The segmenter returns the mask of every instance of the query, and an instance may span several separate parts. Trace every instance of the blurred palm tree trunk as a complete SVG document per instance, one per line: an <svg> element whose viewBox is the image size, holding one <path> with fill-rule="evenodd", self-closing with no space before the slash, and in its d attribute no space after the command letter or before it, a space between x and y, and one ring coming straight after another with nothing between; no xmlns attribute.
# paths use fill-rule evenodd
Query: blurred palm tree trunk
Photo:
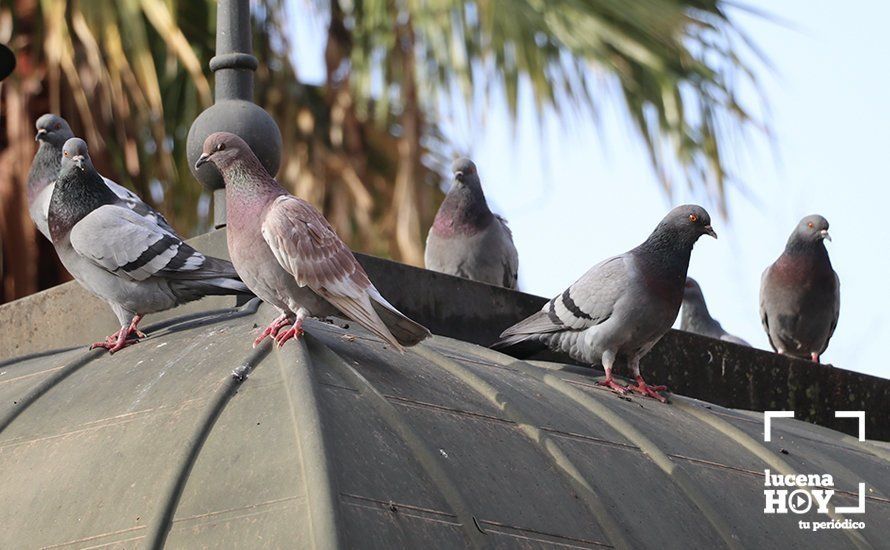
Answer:
<svg viewBox="0 0 890 550"><path fill-rule="evenodd" d="M396 213L396 240L402 261L418 266L423 266L424 249L421 234L419 214L417 168L420 163L420 138L422 134L420 110L418 99L416 80L415 37L409 16L405 23L398 25L397 36L397 45L400 54L401 70L402 113L400 117L401 133L398 143L399 162L395 185L392 210Z"/></svg>
<svg viewBox="0 0 890 550"><path fill-rule="evenodd" d="M51 244L38 233L28 214L26 191L26 183L31 159L36 151L33 121L49 109L49 93L40 83L46 76L45 67L37 60L42 46L37 32L39 20L38 0L16 0L12 3L18 19L14 38L8 21L0 23L0 41L11 44L17 58L16 75L4 81L0 109L0 205L0 245L3 249L0 270L0 303L29 294L70 277L61 265Z"/></svg>
<svg viewBox="0 0 890 550"><path fill-rule="evenodd" d="M364 247L368 247L373 233L371 216L373 207L373 199L367 188L367 150L364 141L361 123L357 116L348 72L345 68L352 52L352 41L343 19L344 15L339 0L331 0L329 25L325 50L326 79L325 93L331 119L329 137L333 151L326 162L325 171L346 185L333 188L342 195L341 200L326 201L326 205L333 210L335 225L343 231L345 238L358 241ZM348 210L350 203L354 208Z"/></svg>

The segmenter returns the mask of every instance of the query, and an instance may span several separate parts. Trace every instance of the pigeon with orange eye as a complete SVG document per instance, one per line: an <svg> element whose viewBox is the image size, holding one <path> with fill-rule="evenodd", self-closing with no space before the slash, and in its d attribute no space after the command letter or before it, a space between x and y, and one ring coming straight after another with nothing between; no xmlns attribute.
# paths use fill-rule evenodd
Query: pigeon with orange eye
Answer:
<svg viewBox="0 0 890 550"><path fill-rule="evenodd" d="M696 205L682 205L671 210L643 243L628 252L606 259L593 267L536 313L503 331L500 339L492 347L521 358L546 347L564 353L582 362L603 365L606 377L599 384L619 394L633 392L664 402L668 400L658 392L665 390L665 386L649 386L640 373L640 361L673 325L681 306L691 252L698 239L705 234L717 238L706 209ZM637 383L626 386L617 383L612 375L613 365L620 359L625 359Z"/></svg>
<svg viewBox="0 0 890 550"><path fill-rule="evenodd" d="M67 140L75 136L65 118L48 112L37 119L35 126L36 130L35 139L40 145L33 159L26 184L26 194L30 217L41 234L51 241L47 220L50 199L61 168L61 162L64 156L63 147ZM103 176L104 183L127 207L146 219L158 224L167 231L174 232L173 228L161 214L130 190Z"/></svg>

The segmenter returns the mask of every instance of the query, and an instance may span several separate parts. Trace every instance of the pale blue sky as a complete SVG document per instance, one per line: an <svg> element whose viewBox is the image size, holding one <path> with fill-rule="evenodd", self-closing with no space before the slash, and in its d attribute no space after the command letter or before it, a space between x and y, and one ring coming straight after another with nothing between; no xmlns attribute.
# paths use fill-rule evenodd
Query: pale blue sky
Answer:
<svg viewBox="0 0 890 550"><path fill-rule="evenodd" d="M730 220L722 220L710 209L720 240L701 239L693 254L689 273L700 282L712 313L728 330L764 349L770 349L758 315L759 280L763 269L779 255L792 228L804 214L820 213L829 219L833 241L827 246L841 283L842 302L840 323L823 360L848 369L890 378L890 367L883 356L890 338L890 295L884 286L890 273L890 259L883 216L888 198L884 160L890 150L890 111L888 70L890 2L856 2L856 10L823 0L748 1L792 24L791 28L739 13L738 20L777 68L775 76L762 72L776 138L777 155L772 154L764 138L753 139L751 161L740 167L739 174L754 198L733 189L729 192ZM532 104L524 101L515 133L503 106L494 104L472 131L452 120L445 124L458 149L467 151L476 161L491 207L509 219L520 256L520 285L524 291L545 296L555 295L602 258L627 250L642 241L672 205L704 200L685 191L669 199L661 190L638 143L617 113L608 114L600 132L590 122L577 122L569 131L551 117L545 117L546 137L542 145ZM296 10L297 58L301 78L311 80L321 75L321 21L306 19L301 8Z"/></svg>

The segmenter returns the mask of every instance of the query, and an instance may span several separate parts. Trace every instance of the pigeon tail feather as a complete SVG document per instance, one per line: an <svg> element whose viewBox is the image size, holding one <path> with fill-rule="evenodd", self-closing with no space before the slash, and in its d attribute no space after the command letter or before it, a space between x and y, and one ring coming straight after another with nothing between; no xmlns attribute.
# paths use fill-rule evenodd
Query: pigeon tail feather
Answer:
<svg viewBox="0 0 890 550"><path fill-rule="evenodd" d="M399 311L381 296L378 291L369 292L371 299L371 304L377 314L385 325L396 339L402 346L409 347L413 346L432 335L427 328L407 317Z"/></svg>
<svg viewBox="0 0 890 550"><path fill-rule="evenodd" d="M490 348L510 356L520 359L526 359L536 354L548 350L547 346L540 338L535 335L515 335L502 338L490 346Z"/></svg>
<svg viewBox="0 0 890 550"><path fill-rule="evenodd" d="M551 316L548 310L541 310L506 329L501 333L500 338L520 336L533 336L537 334L558 332L566 329L567 327L559 321L555 321Z"/></svg>
<svg viewBox="0 0 890 550"><path fill-rule="evenodd" d="M323 297L334 306L349 317L399 351L403 353L404 348L389 330L372 306L370 298L366 295L358 298L336 295L329 293L322 293Z"/></svg>
<svg viewBox="0 0 890 550"><path fill-rule="evenodd" d="M203 279L170 280L169 285L172 291L180 303L190 302L208 296L214 295L218 296L225 295L253 295L249 288L240 281L235 279L220 277L215 278Z"/></svg>

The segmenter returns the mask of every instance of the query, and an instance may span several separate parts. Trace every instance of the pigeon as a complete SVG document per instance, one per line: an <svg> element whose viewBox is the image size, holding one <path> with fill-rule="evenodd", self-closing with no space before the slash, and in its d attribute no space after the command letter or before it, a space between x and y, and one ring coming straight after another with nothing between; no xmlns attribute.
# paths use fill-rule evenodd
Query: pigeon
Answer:
<svg viewBox="0 0 890 550"><path fill-rule="evenodd" d="M205 140L202 153L195 165L196 169L208 162L216 166L225 183L227 218L227 240L230 256L241 278L258 297L278 309L280 315L254 340L254 347L268 337L274 338L279 347L292 338L300 338L304 318L342 315L353 320L399 351L416 344L431 335L428 329L406 317L382 297L352 253L323 216L309 203L288 193L264 168L248 145L237 135L217 131Z"/></svg>
<svg viewBox="0 0 890 550"><path fill-rule="evenodd" d="M177 234L164 228L161 224L132 210L129 204L108 187L93 165L85 141L73 137L63 145L60 171L49 202L48 221L50 238L63 264L79 283L92 293L108 302L120 322L121 329L104 340L93 344L91 348L104 348L113 353L135 342L144 335L138 329L138 324L145 314L157 312L210 295L250 294L249 290L238 278L231 262L203 255L184 242Z"/></svg>
<svg viewBox="0 0 890 550"><path fill-rule="evenodd" d="M828 220L819 215L811 215L803 218L789 237L784 252L764 272L761 280L760 305L761 320L771 346L777 353L809 359L818 364L821 354L825 351L837 325L840 305L840 286L839 279L831 263L823 241L830 240Z"/></svg>
<svg viewBox="0 0 890 550"><path fill-rule="evenodd" d="M74 134L65 119L53 114L43 114L36 122L36 139L40 144L31 165L27 181L27 196L30 216L38 229L47 239L51 240L47 222L48 209L55 181L58 177L61 163L63 146ZM103 178L105 184L120 199L124 205L140 215L157 223L167 231L175 232L164 217L129 190L107 178Z"/></svg>
<svg viewBox="0 0 890 550"><path fill-rule="evenodd" d="M684 290L682 309L680 317L681 321L680 330L750 347L749 343L742 339L726 332L718 321L711 317L699 285L693 278L687 277Z"/></svg>
<svg viewBox="0 0 890 550"><path fill-rule="evenodd" d="M453 162L454 184L439 209L427 237L425 256L425 265L427 269L511 289L516 289L518 270L518 256L507 221L503 217L492 213L487 205L475 164L470 159L460 158Z"/></svg>
<svg viewBox="0 0 890 550"><path fill-rule="evenodd" d="M692 249L699 237L706 234L716 238L707 210L697 205L683 205L672 209L643 243L626 253L606 259L592 268L563 292L552 299L538 312L503 331L500 340L492 346L496 349L506 349L529 341L541 343L554 350L563 352L580 361L603 365L606 377L599 384L621 394L631 391L666 402L665 398L656 392L665 390L665 386L649 386L640 374L639 362L671 327L680 308ZM636 385L623 386L615 382L612 376L613 365L619 357L625 358L635 377Z"/></svg>

